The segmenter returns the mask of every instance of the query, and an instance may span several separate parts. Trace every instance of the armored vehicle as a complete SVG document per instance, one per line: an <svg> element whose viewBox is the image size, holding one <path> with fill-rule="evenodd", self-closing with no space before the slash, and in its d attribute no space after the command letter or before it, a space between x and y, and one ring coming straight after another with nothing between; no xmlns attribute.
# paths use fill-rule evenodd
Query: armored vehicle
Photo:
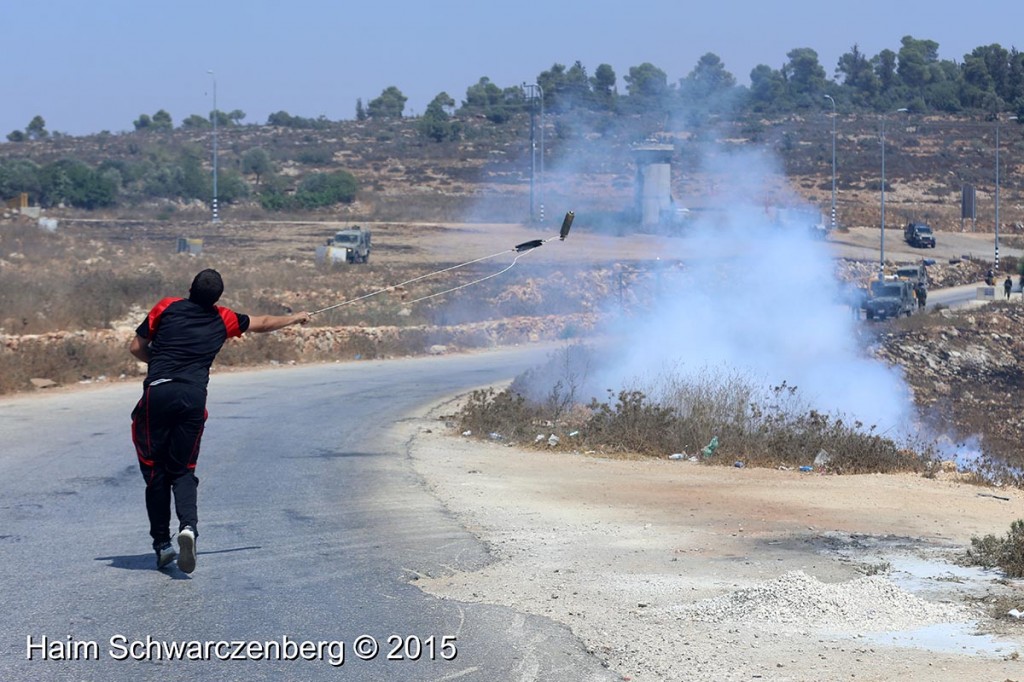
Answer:
<svg viewBox="0 0 1024 682"><path fill-rule="evenodd" d="M904 233L905 240L907 244L913 247L926 248L935 248L936 242L932 228L928 225L923 223L910 222L905 228Z"/></svg>
<svg viewBox="0 0 1024 682"><path fill-rule="evenodd" d="M911 316L917 307L917 303L912 282L905 280L885 280L872 282L870 286L871 297L864 303L867 320L882 320L904 316Z"/></svg>

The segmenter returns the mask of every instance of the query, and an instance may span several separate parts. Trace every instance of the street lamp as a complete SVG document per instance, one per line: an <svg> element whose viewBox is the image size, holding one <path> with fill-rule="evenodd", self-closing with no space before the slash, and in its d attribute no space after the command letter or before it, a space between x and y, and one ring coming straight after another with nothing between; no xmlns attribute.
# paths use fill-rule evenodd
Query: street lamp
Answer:
<svg viewBox="0 0 1024 682"><path fill-rule="evenodd" d="M531 157L530 202L530 219L531 223L535 221L534 178L536 171L536 149L535 137L536 104L539 100L541 120L540 140L541 168L540 180L543 186L544 140L543 121L543 88L538 84L530 84L522 83L524 94L531 105L530 111L531 123L530 133ZM543 223L543 194L541 190L541 221Z"/></svg>
<svg viewBox="0 0 1024 682"><path fill-rule="evenodd" d="M884 258L885 220L885 134L886 114L883 113L881 120L881 219L880 242L880 258L879 281L884 280ZM893 113L908 112L908 108L899 108Z"/></svg>
<svg viewBox="0 0 1024 682"><path fill-rule="evenodd" d="M999 228L1000 222L999 209L1000 187L1000 163L999 159L1000 145L1000 120L997 115L996 122L995 153L995 220L994 243L994 271L998 273L999 267ZM1018 116L1011 116L1006 120L1017 120Z"/></svg>
<svg viewBox="0 0 1024 682"><path fill-rule="evenodd" d="M216 79L213 71L208 69L207 73L212 76L213 84L213 108L212 121L213 125L212 142L212 179L213 183L212 192L212 222L219 222L218 211L218 164L217 141L217 122L218 116L216 98Z"/></svg>
<svg viewBox="0 0 1024 682"><path fill-rule="evenodd" d="M540 222L544 223L544 200L545 178L545 165L544 108L544 91L538 82L537 87L540 94L540 179L538 192L539 196Z"/></svg>
<svg viewBox="0 0 1024 682"><path fill-rule="evenodd" d="M832 96L827 94L823 96L830 101L832 106L832 178L831 211L831 218L830 223L832 232L836 229L836 103Z"/></svg>

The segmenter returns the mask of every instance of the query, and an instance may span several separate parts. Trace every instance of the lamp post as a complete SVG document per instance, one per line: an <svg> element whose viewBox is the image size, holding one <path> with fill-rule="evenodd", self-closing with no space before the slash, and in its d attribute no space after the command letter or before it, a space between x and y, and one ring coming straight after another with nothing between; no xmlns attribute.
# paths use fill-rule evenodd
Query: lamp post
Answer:
<svg viewBox="0 0 1024 682"><path fill-rule="evenodd" d="M885 223L885 134L886 114L883 114L881 121L881 219L880 242L880 258L879 281L884 280L884 259ZM895 112L907 112L908 108L900 108Z"/></svg>
<svg viewBox="0 0 1024 682"><path fill-rule="evenodd" d="M212 139L212 183L212 222L219 222L218 211L218 164L217 141L217 122L218 116L216 98L216 92L217 88L215 76L213 70L207 70L213 81L213 107L212 122L213 126Z"/></svg>
<svg viewBox="0 0 1024 682"><path fill-rule="evenodd" d="M830 227L833 232L836 228L836 103L832 96L827 94L823 96L830 101L832 106L832 171L831 204L831 210Z"/></svg>
<svg viewBox="0 0 1024 682"><path fill-rule="evenodd" d="M994 271L998 273L999 267L999 234L1000 218L999 214L1000 186L1000 163L999 159L1000 147L1000 120L997 116L996 123L995 150L995 219L994 242ZM1017 120L1018 116L1012 116L1007 120Z"/></svg>
<svg viewBox="0 0 1024 682"><path fill-rule="evenodd" d="M536 104L539 100L541 113L541 179L543 183L543 90L539 84L529 84L523 83L522 87L526 98L530 105L530 118L531 124L530 133L531 155L530 200L530 219L531 223L535 222L535 193L534 189L536 170L536 155L537 147L535 141L536 117ZM543 220L543 208L541 208L541 220Z"/></svg>
<svg viewBox="0 0 1024 682"><path fill-rule="evenodd" d="M544 110L544 91L538 82L537 86L540 96L540 179L538 192L539 196L539 219L542 224L544 221L544 201L545 179L545 163Z"/></svg>

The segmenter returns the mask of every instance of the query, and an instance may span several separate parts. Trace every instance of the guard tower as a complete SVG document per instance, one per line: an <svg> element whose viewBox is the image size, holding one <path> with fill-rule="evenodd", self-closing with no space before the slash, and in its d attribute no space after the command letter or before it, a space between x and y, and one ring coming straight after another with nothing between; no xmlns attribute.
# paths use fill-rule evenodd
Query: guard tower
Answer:
<svg viewBox="0 0 1024 682"><path fill-rule="evenodd" d="M636 209L641 221L642 226L658 225L662 220L663 212L672 210L671 173L671 158L675 147L671 144L649 142L634 147L633 152L637 164L636 197Z"/></svg>

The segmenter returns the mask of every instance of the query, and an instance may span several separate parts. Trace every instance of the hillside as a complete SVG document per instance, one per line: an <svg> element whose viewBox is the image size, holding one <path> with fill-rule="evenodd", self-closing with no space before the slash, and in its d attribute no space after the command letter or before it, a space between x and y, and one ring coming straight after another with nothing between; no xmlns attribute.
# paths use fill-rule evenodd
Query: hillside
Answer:
<svg viewBox="0 0 1024 682"><path fill-rule="evenodd" d="M177 236L204 238L201 262L229 273L235 285L226 304L263 313L316 308L388 288L358 308L342 308L318 319L312 327L233 347L218 362L219 366L393 356L523 341L586 336L605 305L644 305L670 235L634 234L628 218L636 193L632 144L652 134L650 122L637 119L633 128L602 127L598 119L547 118L543 177L531 157L528 118L501 126L470 120L459 142L436 143L419 136L414 121L336 123L320 131L251 126L222 130L220 168L238 168L247 149L270 149L280 181L295 184L306 174L343 169L355 174L360 186L354 203L312 213L273 214L248 199L223 207L221 224L210 224L207 205L144 201L103 211L46 209L62 226L52 235L8 214L0 224L0 313L2 391L27 390L37 378L64 384L135 375L139 369L121 352L138 318L155 297L185 289L196 264L171 255ZM957 425L957 437L980 436L993 451L1013 456L1024 433L1015 332L1021 322L1018 306L998 304L965 313L935 314L861 329L863 347L904 368L917 402L931 419ZM673 145L672 195L702 220L742 200L770 212L801 199L827 212L831 191L831 118L821 117L703 124L692 131L655 134ZM960 230L960 182L978 184L978 231L991 231L992 126L939 120L890 122L886 138L887 220L893 228L912 218L931 222L941 234ZM172 155L175 149L203 149L209 134L174 131L0 144L0 159L29 158L40 164L71 156L93 165ZM838 217L844 227L877 227L879 154L877 118L841 118L837 121ZM573 237L565 247L551 246L524 261L515 276L488 280L466 294L407 303L494 273L488 262L458 271L449 279L389 287L547 233L527 225L533 173L535 202L545 206L545 224L555 231L565 209L577 212ZM313 263L313 250L337 223L366 222L374 229L375 256L359 269L324 270ZM1001 239L1018 247L1024 214L1020 130L1006 128L1002 137ZM971 281L985 264L935 270L945 286ZM870 262L845 266L852 273L871 272ZM609 230L619 238L598 239Z"/></svg>
<svg viewBox="0 0 1024 682"><path fill-rule="evenodd" d="M590 114L550 116L534 132L535 153L531 153L530 118L521 114L500 125L479 119L464 120L459 141L435 142L419 134L416 119L330 122L323 129L305 130L268 126L223 127L219 133L219 173L241 175L250 196L220 206L224 219L274 217L258 209L255 198L271 179L291 191L308 173L349 170L359 182L357 201L318 216L349 220L518 222L529 219L533 192L535 220L543 202L550 217L572 206L580 214L619 214L633 207L636 167L630 148L649 137L673 144L672 193L678 204L698 210L716 208L738 190L754 205L785 206L798 198L827 213L831 204L832 119L824 109L820 114L771 120L700 120L684 131L661 131L658 122L639 117L623 119ZM912 218L931 222L939 230L959 230L961 189L965 183L976 186L977 230L992 231L995 188L995 128L991 122L891 114L886 118L886 219L895 225ZM132 164L139 174L159 161L187 152L210 174L211 132L180 129L0 144L0 160L25 157L41 165L69 157L97 167L100 163ZM836 182L838 223L850 226L878 225L881 158L879 116L840 114L836 120ZM1024 186L1020 182L1024 146L1020 126L1004 122L1001 131L1000 221L1006 231L1020 231L1024 220ZM140 211L201 219L209 209L201 202L155 202L128 190L128 178L124 178L126 188L115 214L139 216ZM272 160L273 172L259 180L242 172L246 151L263 148ZM747 177L739 178L731 160L737 159Z"/></svg>

